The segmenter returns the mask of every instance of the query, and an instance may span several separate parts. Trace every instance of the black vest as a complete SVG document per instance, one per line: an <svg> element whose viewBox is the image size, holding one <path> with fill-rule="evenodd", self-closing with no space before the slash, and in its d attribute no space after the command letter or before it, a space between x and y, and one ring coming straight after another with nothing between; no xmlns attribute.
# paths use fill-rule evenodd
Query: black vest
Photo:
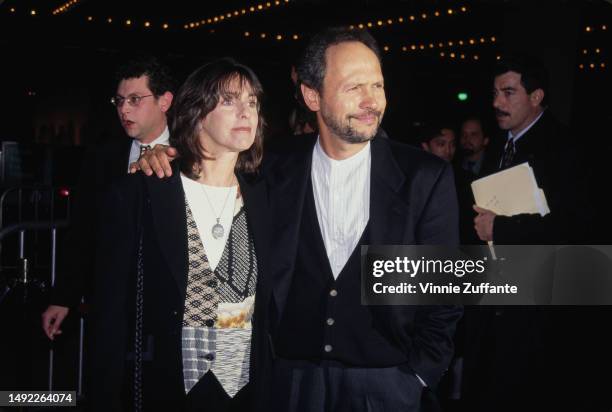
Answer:
<svg viewBox="0 0 612 412"><path fill-rule="evenodd" d="M339 361L347 366L382 367L398 365L407 361L407 357L399 348L394 346L378 331L368 306L361 305L361 279L360 256L361 245L368 245L369 222L357 246L336 280L333 276L318 223L311 181L309 179L301 223L295 266L286 306L274 338L274 347L277 356L286 359L294 359L315 361L328 360Z"/></svg>

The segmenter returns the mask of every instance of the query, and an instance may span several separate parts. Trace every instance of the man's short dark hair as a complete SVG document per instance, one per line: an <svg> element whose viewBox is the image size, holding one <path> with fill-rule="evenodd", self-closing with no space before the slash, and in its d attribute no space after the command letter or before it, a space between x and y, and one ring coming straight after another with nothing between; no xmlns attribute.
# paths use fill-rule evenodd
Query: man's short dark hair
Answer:
<svg viewBox="0 0 612 412"><path fill-rule="evenodd" d="M456 136L455 129L452 125L446 123L435 123L424 126L420 134L419 142L424 143L428 143L435 138L443 135L443 130L447 129L452 131Z"/></svg>
<svg viewBox="0 0 612 412"><path fill-rule="evenodd" d="M321 92L326 71L326 52L329 47L346 42L360 42L374 52L380 63L381 59L380 51L377 42L367 30L351 29L344 27L332 27L324 30L314 35L307 45L298 61L296 69L298 76L298 86L302 83L309 87Z"/></svg>
<svg viewBox="0 0 612 412"><path fill-rule="evenodd" d="M158 97L167 92L175 93L176 83L170 73L170 70L153 56L140 56L128 62L119 68L116 74L117 83L128 79L137 78L146 75L148 79L148 87L154 95Z"/></svg>
<svg viewBox="0 0 612 412"><path fill-rule="evenodd" d="M550 99L549 88L549 80L548 71L540 60L533 56L526 54L519 53L515 54L510 54L501 57L494 69L494 77L499 76L511 71L521 75L521 84L529 94L538 89L542 89L545 94L541 103L541 107L546 107Z"/></svg>
<svg viewBox="0 0 612 412"><path fill-rule="evenodd" d="M470 114L462 120L461 124L461 128L466 122L470 121L474 121L478 122L481 128L483 135L483 137L490 137L491 135L491 129L492 131L491 125L485 120L486 118L482 115L477 113L475 114Z"/></svg>

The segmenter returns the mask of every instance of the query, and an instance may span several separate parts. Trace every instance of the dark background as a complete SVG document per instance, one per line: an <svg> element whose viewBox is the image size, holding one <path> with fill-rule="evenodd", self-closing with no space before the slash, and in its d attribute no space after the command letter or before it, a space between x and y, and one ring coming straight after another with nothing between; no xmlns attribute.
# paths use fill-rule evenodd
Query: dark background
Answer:
<svg viewBox="0 0 612 412"><path fill-rule="evenodd" d="M152 1L80 0L63 12L53 14L66 0L0 0L0 143L0 187L19 185L68 186L75 184L84 147L104 139L125 138L110 100L115 91L114 72L118 65L141 53L154 53L170 66L180 82L200 64L217 57L232 56L251 66L260 77L267 95L264 105L270 138L291 138L287 119L295 103L290 68L309 35L325 25L373 25L371 32L386 51L382 54L388 103L383 126L391 138L411 143L416 141L420 127L432 121L458 122L468 114L481 113L492 121L491 99L492 79L490 73L498 55L517 49L541 56L551 73L551 111L570 127L574 141L587 153L592 211L598 232L591 237L600 243L611 244L612 225L609 216L610 161L612 157L610 55L612 2L605 0L580 1L476 0L454 1L422 0L301 0L277 1L221 0L156 2ZM27 310L0 311L0 321L7 336L0 334L0 343L9 342L7 335L19 336L22 356L0 347L0 354L11 361L0 369L21 371L21 378L0 373L0 388L10 388L4 378L20 383L18 388L45 389L47 380L48 342L38 326L43 304L26 306ZM65 333L55 344L56 367L54 385L57 389L76 389L76 349L78 342L78 317L70 317L64 324ZM34 268L48 267L48 240L29 241L28 245L44 257L34 259ZM17 257L14 238L2 245L2 254ZM224 14L223 21L187 26ZM468 101L458 101L457 92L468 92ZM13 291L12 298L18 306L24 297ZM2 262L0 276L8 273L6 262ZM8 142L19 143L9 148Z"/></svg>
<svg viewBox="0 0 612 412"><path fill-rule="evenodd" d="M371 31L382 47L388 47L383 60L389 106L382 125L392 138L412 142L419 126L432 120L458 121L468 113L481 112L490 117L491 69L497 56L511 50L523 50L541 56L551 72L551 110L573 130L574 136L605 159L610 155L610 115L608 95L610 88L609 36L612 5L605 1L496 1L490 0L442 1L430 0L336 1L298 0L261 2L240 0L194 2L183 0L169 2L81 0L63 12L53 14L64 2L57 0L5 0L0 2L0 33L2 93L0 140L37 143L38 152L51 145L53 160L43 168L44 162L32 162L39 167L34 178L50 184L70 184L74 182L75 160L80 152L66 148L83 146L101 139L123 136L109 99L116 89L113 74L118 64L142 52L157 54L172 68L178 80L182 80L200 64L215 57L232 56L253 67L262 80L267 94L264 108L269 125L268 136L286 136L287 119L294 102L290 68L308 36L322 26L372 24ZM185 25L228 13L233 17L185 29ZM463 103L456 98L459 91L466 91L470 98Z"/></svg>

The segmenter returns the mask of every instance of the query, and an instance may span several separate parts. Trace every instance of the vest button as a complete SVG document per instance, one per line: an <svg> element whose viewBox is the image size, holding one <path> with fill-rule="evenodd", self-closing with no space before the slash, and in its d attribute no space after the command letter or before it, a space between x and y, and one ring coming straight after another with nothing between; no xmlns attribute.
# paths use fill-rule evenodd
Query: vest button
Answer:
<svg viewBox="0 0 612 412"><path fill-rule="evenodd" d="M213 289L217 287L217 281L215 280L211 280L206 283L208 287L213 288Z"/></svg>
<svg viewBox="0 0 612 412"><path fill-rule="evenodd" d="M211 319L209 319L204 322L205 324L205 326L209 327L213 327L214 325L214 321Z"/></svg>
<svg viewBox="0 0 612 412"><path fill-rule="evenodd" d="M332 351L333 349L334 348L330 345L325 345L324 347L324 351L328 353Z"/></svg>
<svg viewBox="0 0 612 412"><path fill-rule="evenodd" d="M329 296L336 297L338 293L337 290L333 289L331 290L330 290L329 294L331 295Z"/></svg>
<svg viewBox="0 0 612 412"><path fill-rule="evenodd" d="M204 359L205 359L209 361L213 361L215 359L215 355L212 353L210 353L206 355L205 354Z"/></svg>
<svg viewBox="0 0 612 412"><path fill-rule="evenodd" d="M332 318L328 318L326 321L327 325L332 326L335 322L336 321Z"/></svg>

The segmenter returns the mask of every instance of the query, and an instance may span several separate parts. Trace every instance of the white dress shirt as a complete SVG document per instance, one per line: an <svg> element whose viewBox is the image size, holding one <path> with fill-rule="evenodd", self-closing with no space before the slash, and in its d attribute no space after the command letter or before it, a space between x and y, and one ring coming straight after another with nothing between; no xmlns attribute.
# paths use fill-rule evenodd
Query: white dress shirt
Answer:
<svg viewBox="0 0 612 412"><path fill-rule="evenodd" d="M133 139L130 151L129 159L128 164L128 173L129 171L129 165L134 162L138 160L140 156L140 148L142 145L137 139ZM150 143L148 145L152 148L158 144L169 145L169 130L167 126L166 127L160 136Z"/></svg>
<svg viewBox="0 0 612 412"><path fill-rule="evenodd" d="M371 154L370 142L359 152L351 157L343 160L335 160L328 157L321 146L319 138L314 148L311 174L313 186L313 192L319 225L334 278L337 278L357 245L369 220L370 202ZM427 386L420 376L415 374L421 385Z"/></svg>
<svg viewBox="0 0 612 412"><path fill-rule="evenodd" d="M320 227L326 251L334 278L337 278L357 245L369 220L370 200L370 181L371 159L370 143L357 153L349 158L341 160L334 160L327 156L318 139L313 151L311 175L318 222Z"/></svg>

